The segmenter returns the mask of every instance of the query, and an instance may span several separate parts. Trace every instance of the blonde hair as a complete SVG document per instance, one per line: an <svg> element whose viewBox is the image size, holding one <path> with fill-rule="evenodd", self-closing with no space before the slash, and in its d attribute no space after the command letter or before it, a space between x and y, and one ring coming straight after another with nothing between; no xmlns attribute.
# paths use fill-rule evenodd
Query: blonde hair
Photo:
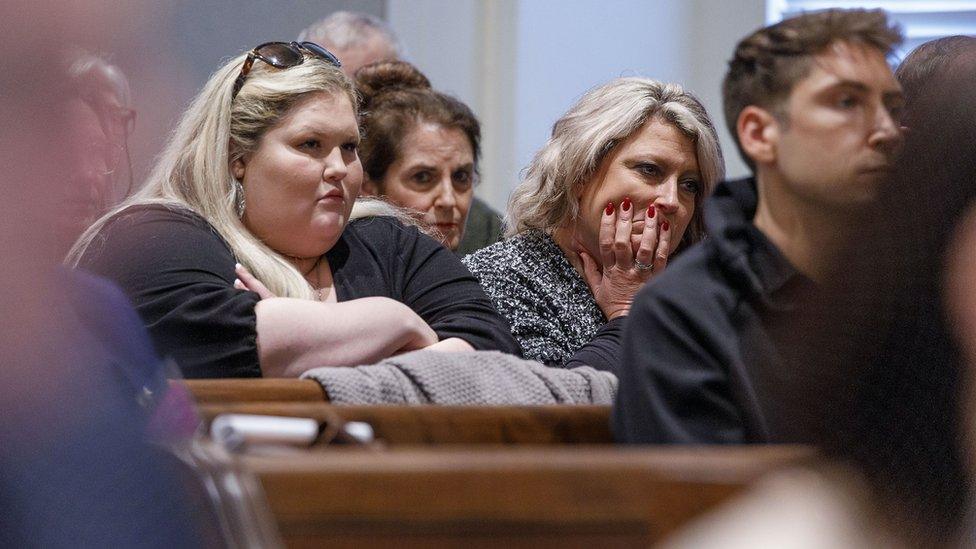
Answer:
<svg viewBox="0 0 976 549"><path fill-rule="evenodd" d="M230 167L232 162L255 150L264 134L298 103L313 93L346 94L355 111L358 101L354 87L340 69L316 57L307 57L301 65L282 70L276 69L262 62L256 62L236 97L232 99L232 89L246 55L239 55L216 71L193 101L173 132L143 188L136 194L102 217L86 230L68 253L66 263L74 267L102 228L116 216L132 206L153 204L179 209L188 209L206 219L230 247L236 259L278 296L310 299L314 297L313 290L303 276L287 259L257 238L244 226L236 211L237 191ZM364 206L356 205L351 219L390 211L375 205Z"/></svg>
<svg viewBox="0 0 976 549"><path fill-rule="evenodd" d="M702 191L696 199L696 207L681 247L699 240L705 235L700 204L724 175L724 165L716 131L703 106L695 97L676 84L666 84L648 78L630 77L616 79L590 90L562 117L554 124L551 137L528 166L524 180L513 192L509 200L506 221L506 235L511 236L529 229L538 229L548 233L577 219L579 215L579 205L576 198L590 181L605 157L619 143L625 140L655 116L671 124L693 140L702 179Z"/></svg>

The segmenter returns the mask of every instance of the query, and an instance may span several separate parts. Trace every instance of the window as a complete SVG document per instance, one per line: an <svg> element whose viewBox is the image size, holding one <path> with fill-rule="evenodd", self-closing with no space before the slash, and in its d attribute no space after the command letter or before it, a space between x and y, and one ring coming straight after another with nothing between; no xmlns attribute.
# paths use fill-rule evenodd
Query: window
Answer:
<svg viewBox="0 0 976 549"><path fill-rule="evenodd" d="M892 18L901 25L906 38L905 42L896 53L896 58L901 59L917 46L932 39L957 34L976 35L976 1L964 0L866 0L836 1L814 0L767 0L766 18L768 23L774 23L804 11L812 11L834 7L847 8L882 8L889 12Z"/></svg>

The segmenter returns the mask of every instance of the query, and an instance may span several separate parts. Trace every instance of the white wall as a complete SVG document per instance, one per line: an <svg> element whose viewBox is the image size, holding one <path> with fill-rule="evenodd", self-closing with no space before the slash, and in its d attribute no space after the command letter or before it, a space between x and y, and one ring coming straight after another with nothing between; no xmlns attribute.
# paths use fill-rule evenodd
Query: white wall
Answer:
<svg viewBox="0 0 976 549"><path fill-rule="evenodd" d="M720 130L729 176L740 176L747 172L723 126L720 86L727 61L737 40L764 23L765 0L387 0L387 17L407 47L409 58L421 68L439 89L451 92L469 104L481 118L484 133L481 196L501 210L511 189L518 181L518 175L548 136L553 122L587 89L617 76L640 75L682 83L702 99Z"/></svg>

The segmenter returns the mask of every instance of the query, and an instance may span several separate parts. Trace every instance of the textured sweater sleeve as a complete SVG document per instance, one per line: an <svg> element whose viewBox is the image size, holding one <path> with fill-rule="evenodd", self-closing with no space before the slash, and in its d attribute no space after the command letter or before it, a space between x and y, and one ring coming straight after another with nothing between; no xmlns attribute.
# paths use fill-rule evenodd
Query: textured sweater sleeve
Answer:
<svg viewBox="0 0 976 549"><path fill-rule="evenodd" d="M256 294L233 288L235 260L229 248L205 221L191 212L160 207L138 207L124 213L112 221L98 234L81 259L79 266L113 281L120 286L132 302L147 328L159 353L174 358L187 378L228 377L261 377L256 344Z"/></svg>

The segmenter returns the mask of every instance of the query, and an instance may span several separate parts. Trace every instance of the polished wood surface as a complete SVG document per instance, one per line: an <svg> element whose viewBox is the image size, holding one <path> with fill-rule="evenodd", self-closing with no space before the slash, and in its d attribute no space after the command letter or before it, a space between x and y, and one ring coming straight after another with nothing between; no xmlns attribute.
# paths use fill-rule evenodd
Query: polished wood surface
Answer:
<svg viewBox="0 0 976 549"><path fill-rule="evenodd" d="M329 400L320 384L313 380L293 379L199 379L183 381L198 403L264 402L324 402Z"/></svg>
<svg viewBox="0 0 976 549"><path fill-rule="evenodd" d="M598 444L613 442L609 427L609 406L522 406L514 407L450 406L335 406L323 403L266 403L209 404L200 407L204 417L209 420L221 413L241 413L313 418L319 421L363 421L371 425L377 438L388 444L551 444L575 443Z"/></svg>
<svg viewBox="0 0 976 549"><path fill-rule="evenodd" d="M241 458L247 467L259 475L282 535L289 547L489 547L646 547L731 496L764 473L811 457L810 450L800 447L648 448L567 446L499 448L482 446L376 451L348 449Z"/></svg>

